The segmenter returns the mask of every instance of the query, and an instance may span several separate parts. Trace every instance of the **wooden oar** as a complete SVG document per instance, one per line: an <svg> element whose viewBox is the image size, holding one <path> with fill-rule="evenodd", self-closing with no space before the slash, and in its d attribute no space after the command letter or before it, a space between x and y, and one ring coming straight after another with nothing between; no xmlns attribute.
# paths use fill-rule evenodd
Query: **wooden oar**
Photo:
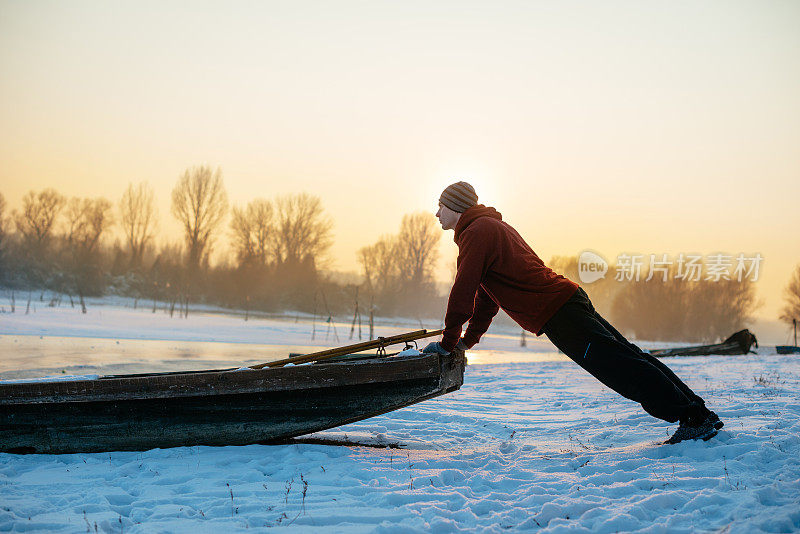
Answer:
<svg viewBox="0 0 800 534"><path fill-rule="evenodd" d="M283 366L289 363L305 363L313 361L318 361L375 348L379 348L398 343L419 339L441 335L443 330L430 331L424 330L420 330L388 337L379 337L378 339L342 347L330 349L314 353L258 364L249 367L253 369L261 369L265 367L276 367Z"/></svg>

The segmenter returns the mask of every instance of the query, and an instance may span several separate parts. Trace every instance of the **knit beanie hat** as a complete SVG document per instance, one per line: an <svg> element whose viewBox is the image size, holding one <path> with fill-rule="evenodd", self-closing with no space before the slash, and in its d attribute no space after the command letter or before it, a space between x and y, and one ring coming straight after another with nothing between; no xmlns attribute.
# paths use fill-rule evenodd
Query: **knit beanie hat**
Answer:
<svg viewBox="0 0 800 534"><path fill-rule="evenodd" d="M473 187L469 184L463 181L458 182L450 185L442 192L439 202L448 208L458 213L462 213L471 207L477 204L478 197Z"/></svg>

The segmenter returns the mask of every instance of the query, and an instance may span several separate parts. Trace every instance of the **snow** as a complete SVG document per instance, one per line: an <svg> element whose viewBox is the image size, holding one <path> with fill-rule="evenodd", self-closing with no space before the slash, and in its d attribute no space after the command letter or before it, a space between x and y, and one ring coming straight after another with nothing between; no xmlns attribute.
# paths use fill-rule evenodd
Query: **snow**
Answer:
<svg viewBox="0 0 800 534"><path fill-rule="evenodd" d="M234 532L279 526L298 533L324 528L331 532L504 532L510 530L553 532L681 531L782 532L800 531L800 360L763 346L755 356L672 358L664 361L702 395L726 424L718 436L706 442L659 445L676 427L647 416L640 407L608 390L549 345L545 338L528 338L528 348L519 348L519 337L496 335L470 353L464 386L459 391L391 413L309 436L287 445L231 447L188 447L138 452L56 455L0 455L0 531L84 532ZM310 340L310 322L231 318L206 312L182 319L116 306L93 306L85 317L69 308L46 308L27 315L0 313L0 378L32 378L64 371L77 375L222 364L236 368L257 360L266 349L284 355L292 347L346 344L345 328L339 328L340 343L320 336Z"/></svg>
<svg viewBox="0 0 800 534"><path fill-rule="evenodd" d="M27 383L50 382L60 382L75 381L96 380L100 376L95 374L93 375L53 375L35 378L19 379L14 379L0 380L0 383Z"/></svg>

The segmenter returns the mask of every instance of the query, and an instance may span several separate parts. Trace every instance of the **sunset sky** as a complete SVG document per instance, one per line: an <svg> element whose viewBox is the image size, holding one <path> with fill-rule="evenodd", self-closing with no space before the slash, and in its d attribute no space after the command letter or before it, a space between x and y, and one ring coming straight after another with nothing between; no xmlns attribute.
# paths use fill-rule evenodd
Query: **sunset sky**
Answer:
<svg viewBox="0 0 800 534"><path fill-rule="evenodd" d="M757 314L774 319L782 303L781 293L800 254L800 1L617 2L437 2L423 1L305 2L53 2L0 0L0 191L15 209L27 190L54 187L67 196L104 196L116 202L129 182L149 181L158 197L161 236L177 241L179 228L169 212L170 191L185 168L202 163L221 168L232 204L303 191L318 195L336 224L331 264L340 271L357 270L356 250L397 229L403 214L419 210L434 212L441 188L461 178L474 184L481 202L495 206L544 259L592 249L612 260L620 253L761 253L764 259L758 293L766 302ZM443 233L439 278L447 279L456 250L450 233Z"/></svg>

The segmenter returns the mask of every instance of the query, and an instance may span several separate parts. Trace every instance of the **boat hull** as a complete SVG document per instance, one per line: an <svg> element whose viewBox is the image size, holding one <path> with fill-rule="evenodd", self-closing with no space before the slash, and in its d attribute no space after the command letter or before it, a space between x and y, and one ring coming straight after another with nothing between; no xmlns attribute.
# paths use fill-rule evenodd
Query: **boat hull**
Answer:
<svg viewBox="0 0 800 534"><path fill-rule="evenodd" d="M69 383L8 384L0 387L0 451L22 453L63 453L132 450L199 445L240 445L278 441L375 416L458 389L462 385L465 360L461 353L447 356L428 355L406 358L378 358L369 361L322 364L248 371L195 373L126 377ZM16 396L9 396L8 386L17 386Z"/></svg>

